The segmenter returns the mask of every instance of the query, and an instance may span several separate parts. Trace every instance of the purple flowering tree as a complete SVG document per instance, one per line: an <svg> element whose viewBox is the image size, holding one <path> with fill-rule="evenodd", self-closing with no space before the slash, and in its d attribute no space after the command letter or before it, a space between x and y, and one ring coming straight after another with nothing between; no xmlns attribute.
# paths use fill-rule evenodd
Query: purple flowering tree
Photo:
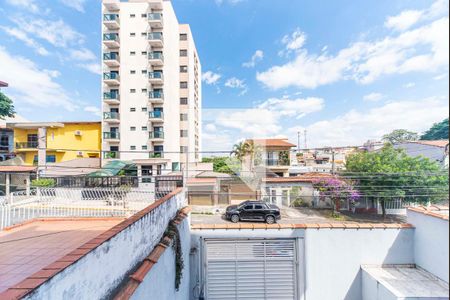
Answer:
<svg viewBox="0 0 450 300"><path fill-rule="evenodd" d="M314 188L320 192L320 197L323 199L330 198L332 203L334 211L340 211L340 200L348 200L352 203L358 202L361 197L360 193L355 189L352 184L334 177L332 178L324 178L315 180L313 183Z"/></svg>

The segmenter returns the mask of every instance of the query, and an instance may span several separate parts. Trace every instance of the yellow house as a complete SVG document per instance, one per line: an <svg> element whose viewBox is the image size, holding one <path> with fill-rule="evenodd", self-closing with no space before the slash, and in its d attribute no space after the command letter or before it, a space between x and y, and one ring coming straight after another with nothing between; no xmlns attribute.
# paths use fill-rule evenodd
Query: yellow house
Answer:
<svg viewBox="0 0 450 300"><path fill-rule="evenodd" d="M8 123L7 127L14 129L14 152L28 165L37 165L37 164L61 162L81 158L100 158L101 148L101 122L28 122L24 123Z"/></svg>

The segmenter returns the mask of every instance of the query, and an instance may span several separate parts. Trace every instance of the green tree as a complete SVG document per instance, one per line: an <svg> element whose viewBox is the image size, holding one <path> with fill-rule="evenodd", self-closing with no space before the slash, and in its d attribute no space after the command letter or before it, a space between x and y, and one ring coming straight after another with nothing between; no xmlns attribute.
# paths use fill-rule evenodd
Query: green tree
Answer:
<svg viewBox="0 0 450 300"><path fill-rule="evenodd" d="M360 152L349 156L346 163L346 172L342 175L354 179L362 196L376 200L381 204L384 218L386 215L386 202L398 199L407 202L412 202L424 204L429 202L433 203L448 200L448 173L439 164L421 156L417 157L410 157L401 149L396 149L391 145L386 145L381 151L375 152Z"/></svg>
<svg viewBox="0 0 450 300"><path fill-rule="evenodd" d="M213 163L213 170L216 172L230 174L235 174L237 169L239 165L240 167L240 162L234 160L227 157L211 157L209 158L203 158L202 162L207 163Z"/></svg>
<svg viewBox="0 0 450 300"><path fill-rule="evenodd" d="M14 105L13 104L12 100L0 91L0 119L2 119L2 120L6 117L14 117L15 113Z"/></svg>
<svg viewBox="0 0 450 300"><path fill-rule="evenodd" d="M416 141L419 139L419 135L417 133L413 132L403 129L397 129L388 134L387 134L382 137L383 141L393 144L399 143L407 141Z"/></svg>
<svg viewBox="0 0 450 300"><path fill-rule="evenodd" d="M435 123L429 130L425 132L425 134L421 136L420 140L436 140L449 139L449 120L448 118L439 123Z"/></svg>

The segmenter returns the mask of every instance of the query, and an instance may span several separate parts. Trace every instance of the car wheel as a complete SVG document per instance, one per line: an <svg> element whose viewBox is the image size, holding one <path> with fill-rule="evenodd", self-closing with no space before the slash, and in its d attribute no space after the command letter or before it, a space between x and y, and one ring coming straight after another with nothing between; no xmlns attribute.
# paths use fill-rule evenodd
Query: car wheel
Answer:
<svg viewBox="0 0 450 300"><path fill-rule="evenodd" d="M240 219L238 215L232 215L230 219L232 221L230 222L237 223L238 223Z"/></svg>
<svg viewBox="0 0 450 300"><path fill-rule="evenodd" d="M275 222L275 218L272 216L267 216L266 219L266 223L269 224L274 224Z"/></svg>

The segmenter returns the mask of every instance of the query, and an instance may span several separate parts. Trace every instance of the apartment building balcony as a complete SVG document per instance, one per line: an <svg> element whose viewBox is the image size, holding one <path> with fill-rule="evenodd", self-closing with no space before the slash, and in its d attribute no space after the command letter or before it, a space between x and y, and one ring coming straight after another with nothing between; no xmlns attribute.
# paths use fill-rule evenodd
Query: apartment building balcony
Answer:
<svg viewBox="0 0 450 300"><path fill-rule="evenodd" d="M149 112L149 119L150 121L155 123L159 122L163 122L164 120L164 113L161 111L153 111Z"/></svg>
<svg viewBox="0 0 450 300"><path fill-rule="evenodd" d="M120 97L118 92L106 92L104 93L103 94L103 99L105 103L118 105L119 103L120 105Z"/></svg>
<svg viewBox="0 0 450 300"><path fill-rule="evenodd" d="M163 84L163 72L161 71L154 71L156 72L152 72L148 73L149 78L149 82L153 84Z"/></svg>
<svg viewBox="0 0 450 300"><path fill-rule="evenodd" d="M161 32L153 32L148 34L148 40L150 45L154 47L163 47L164 44L163 39L163 33Z"/></svg>
<svg viewBox="0 0 450 300"><path fill-rule="evenodd" d="M104 152L103 153L103 159L119 159L120 157L120 152L116 151L106 151Z"/></svg>
<svg viewBox="0 0 450 300"><path fill-rule="evenodd" d="M120 46L119 34L117 33L107 33L103 34L103 43L106 47L114 49L115 48L119 48Z"/></svg>
<svg viewBox="0 0 450 300"><path fill-rule="evenodd" d="M103 24L110 30L116 30L120 28L120 24L119 15L117 14L104 14L103 17Z"/></svg>
<svg viewBox="0 0 450 300"><path fill-rule="evenodd" d="M154 152L149 153L149 158L152 159L164 158L164 154L165 153L156 151Z"/></svg>
<svg viewBox="0 0 450 300"><path fill-rule="evenodd" d="M18 151L36 151L38 148L38 142L36 141L34 142L17 142L15 145L15 149Z"/></svg>
<svg viewBox="0 0 450 300"><path fill-rule="evenodd" d="M159 51L154 51L156 52L150 52L148 56L149 61L150 65L155 66L162 66L164 63L164 58L163 53Z"/></svg>
<svg viewBox="0 0 450 300"><path fill-rule="evenodd" d="M105 8L109 11L119 11L120 9L120 0L103 0L103 4Z"/></svg>
<svg viewBox="0 0 450 300"><path fill-rule="evenodd" d="M120 77L118 73L112 72L105 72L107 73L103 73L103 79L104 83L108 85L109 86L116 86L120 84Z"/></svg>
<svg viewBox="0 0 450 300"><path fill-rule="evenodd" d="M103 132L103 139L104 141L113 142L118 142L120 139L120 133L118 132Z"/></svg>
<svg viewBox="0 0 450 300"><path fill-rule="evenodd" d="M163 0L147 0L150 8L153 9L158 10L162 10L163 8Z"/></svg>
<svg viewBox="0 0 450 300"><path fill-rule="evenodd" d="M290 162L289 160L275 159L268 159L264 161L266 165L267 166L271 168L286 168L290 166Z"/></svg>
<svg viewBox="0 0 450 300"><path fill-rule="evenodd" d="M109 67L119 67L120 65L120 63L119 54L114 52L110 52L108 53L104 53L103 56L103 62Z"/></svg>
<svg viewBox="0 0 450 300"><path fill-rule="evenodd" d="M164 96L163 91L151 91L149 94L149 99L151 103L156 104L162 104L164 101Z"/></svg>
<svg viewBox="0 0 450 300"><path fill-rule="evenodd" d="M149 139L152 141L156 142L161 141L161 142L164 141L164 132L160 131L152 131L154 132L149 132Z"/></svg>
<svg viewBox="0 0 450 300"><path fill-rule="evenodd" d="M119 123L120 121L120 114L117 112L104 112L103 115L103 119L105 122L112 123Z"/></svg>
<svg viewBox="0 0 450 300"><path fill-rule="evenodd" d="M148 21L151 27L154 28L162 28L163 26L163 15L160 13L151 13L149 14L148 15Z"/></svg>

